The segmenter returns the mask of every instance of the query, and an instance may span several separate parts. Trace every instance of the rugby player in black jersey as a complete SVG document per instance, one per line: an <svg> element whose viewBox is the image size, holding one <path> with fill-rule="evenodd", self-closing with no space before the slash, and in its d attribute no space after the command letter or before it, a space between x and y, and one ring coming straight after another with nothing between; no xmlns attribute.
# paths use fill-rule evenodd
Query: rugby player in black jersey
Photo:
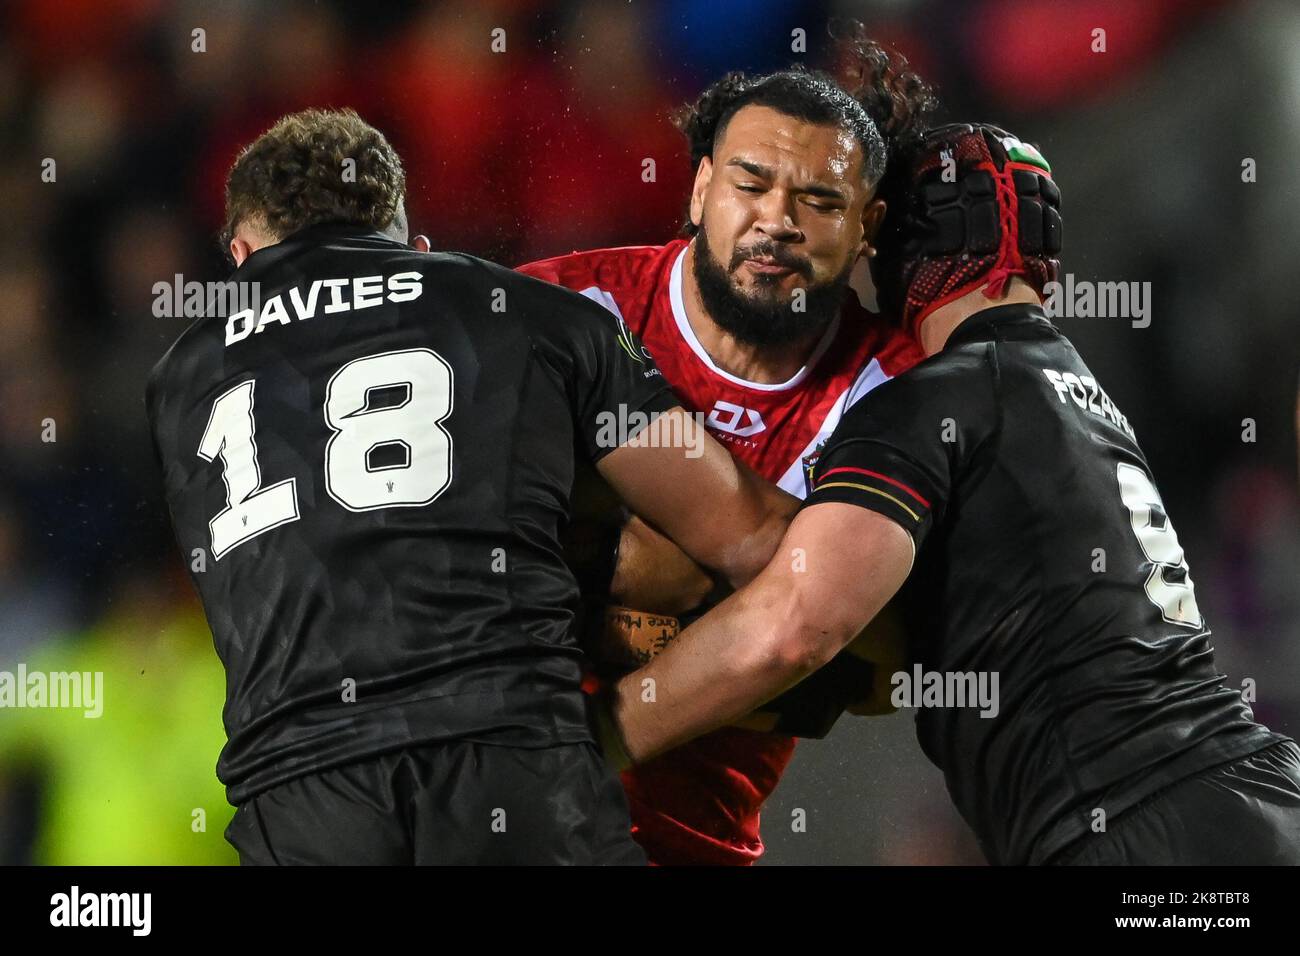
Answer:
<svg viewBox="0 0 1300 956"><path fill-rule="evenodd" d="M199 320L181 336L151 374L146 402L176 536L190 566L227 673L226 730L218 773L238 811L227 833L245 863L644 863L633 841L622 787L594 747L582 685L581 651L571 630L579 589L560 551L577 459L590 459L630 508L723 578L740 585L767 564L795 502L738 463L681 409L646 351L616 316L584 296L469 256L408 247L401 162L383 136L351 112L309 111L286 117L238 156L227 183L228 234L237 290L258 290L257 304Z"/></svg>
<svg viewBox="0 0 1300 956"><path fill-rule="evenodd" d="M951 796L993 863L1300 864L1300 752L1293 741L1256 723L1238 691L1224 684L1181 546L1130 424L1040 306L1045 285L1057 274L1060 243L1059 193L1038 150L995 127L955 125L934 130L897 158L875 274L885 305L915 332L928 358L882 386L848 411L817 463L813 490L766 570L613 690L606 748L638 761L748 712L832 659L900 588L910 619L909 670L893 675L903 703L919 707L916 723L922 749L944 772ZM641 696L646 680L656 688L654 703Z"/></svg>

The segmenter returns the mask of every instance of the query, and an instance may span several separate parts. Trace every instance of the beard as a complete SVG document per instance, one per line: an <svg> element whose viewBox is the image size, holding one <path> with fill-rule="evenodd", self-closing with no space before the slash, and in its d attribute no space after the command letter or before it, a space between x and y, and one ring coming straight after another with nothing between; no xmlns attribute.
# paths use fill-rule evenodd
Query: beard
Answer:
<svg viewBox="0 0 1300 956"><path fill-rule="evenodd" d="M697 236L693 272L703 305L715 323L741 343L757 347L776 347L797 343L826 328L840 309L854 263L851 259L837 276L822 282L812 283L812 267L809 261L795 254L785 245L766 239L735 249L727 269L712 254L704 224L701 220ZM784 275L756 275L753 293L742 291L732 277L745 260L753 257L770 257L778 264L789 268L805 279L803 311L795 310L793 293L785 296L780 289Z"/></svg>

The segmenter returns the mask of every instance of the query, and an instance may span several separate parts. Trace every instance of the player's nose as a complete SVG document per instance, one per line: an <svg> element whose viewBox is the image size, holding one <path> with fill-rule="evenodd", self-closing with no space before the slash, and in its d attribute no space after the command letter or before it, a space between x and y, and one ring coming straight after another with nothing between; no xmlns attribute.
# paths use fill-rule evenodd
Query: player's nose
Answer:
<svg viewBox="0 0 1300 956"><path fill-rule="evenodd" d="M753 226L757 232L776 241L789 242L798 242L804 237L793 217L792 210L787 200L780 195L778 190L772 190L765 196Z"/></svg>

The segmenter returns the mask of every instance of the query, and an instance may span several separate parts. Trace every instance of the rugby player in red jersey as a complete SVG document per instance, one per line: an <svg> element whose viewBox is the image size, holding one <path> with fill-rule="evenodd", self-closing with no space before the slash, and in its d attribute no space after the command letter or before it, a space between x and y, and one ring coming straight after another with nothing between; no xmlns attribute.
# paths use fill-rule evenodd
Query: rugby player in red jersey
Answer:
<svg viewBox="0 0 1300 956"><path fill-rule="evenodd" d="M602 745L616 766L643 760L734 718L819 670L896 594L909 625L908 671L892 675L901 700L916 708L916 736L925 755L943 771L950 795L992 865L1300 865L1300 747L1262 724L1220 669L1183 548L1128 419L1044 311L1045 288L1059 274L1062 243L1061 192L1039 150L995 125L956 123L935 128L898 156L887 182L891 205L873 270L882 294L928 354L924 362L880 387L845 414L815 468L814 485L767 569L688 628L665 652L619 681L599 702ZM1105 574L1077 555L1106 553ZM808 556L802 568L784 558L794 550Z"/></svg>
<svg viewBox="0 0 1300 956"><path fill-rule="evenodd" d="M709 431L747 465L794 496L805 497L809 467L846 410L869 391L922 359L912 338L863 307L848 280L860 258L867 255L885 210L875 191L886 169L888 140L911 134L933 107L933 94L898 55L860 37L841 46L841 80L800 68L754 77L731 73L705 91L677 121L690 144L696 175L683 237L663 245L598 249L525 264L519 271L578 290L618 315L643 342L686 409L702 413ZM635 836L654 864L748 865L763 854L758 815L793 754L794 740L771 715L759 715L744 726L721 729L623 774ZM642 559L634 573L681 582L680 562ZM639 541L654 541L655 533L641 524ZM627 573L627 555L622 555L618 575ZM662 539L663 555L676 550Z"/></svg>

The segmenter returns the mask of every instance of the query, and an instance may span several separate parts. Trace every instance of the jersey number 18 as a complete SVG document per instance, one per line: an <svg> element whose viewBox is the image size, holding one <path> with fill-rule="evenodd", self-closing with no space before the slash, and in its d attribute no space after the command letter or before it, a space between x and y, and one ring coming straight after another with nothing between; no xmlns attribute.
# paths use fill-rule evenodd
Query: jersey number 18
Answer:
<svg viewBox="0 0 1300 956"><path fill-rule="evenodd" d="M452 438L442 426L454 407L452 367L438 354L425 348L383 353L354 360L340 367L328 381L323 412L332 434L325 448L325 490L342 507L356 512L395 507L418 507L431 503L450 485L452 474ZM300 518L295 477L263 487L257 456L254 416L255 380L247 380L216 398L197 455L211 463L220 454L227 491L226 507L210 520L211 548L215 560L257 535ZM386 394L396 400L379 404L378 395Z"/></svg>

